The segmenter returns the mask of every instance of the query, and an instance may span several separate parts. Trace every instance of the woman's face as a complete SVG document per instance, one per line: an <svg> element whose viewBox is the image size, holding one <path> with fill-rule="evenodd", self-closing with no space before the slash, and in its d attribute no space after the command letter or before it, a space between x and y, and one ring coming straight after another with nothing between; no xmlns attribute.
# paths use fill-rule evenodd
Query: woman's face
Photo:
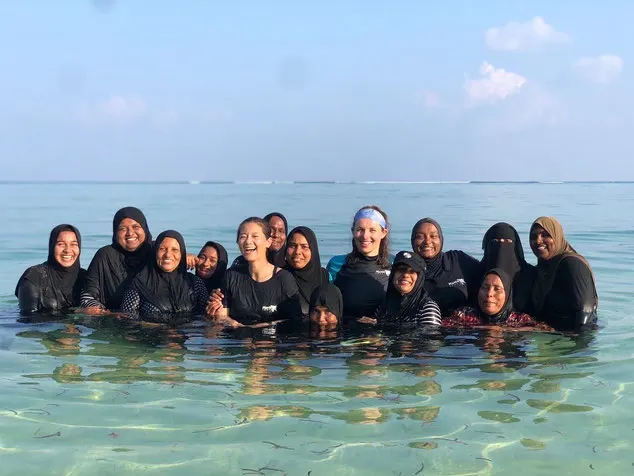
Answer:
<svg viewBox="0 0 634 476"><path fill-rule="evenodd" d="M407 265L400 265L395 268L392 279L393 284L398 291L403 295L409 294L413 290L418 278L418 273Z"/></svg>
<svg viewBox="0 0 634 476"><path fill-rule="evenodd" d="M130 218L124 218L119 224L116 234L117 242L124 250L132 252L139 248L145 241L146 237L145 231L144 231L142 226L136 221Z"/></svg>
<svg viewBox="0 0 634 476"><path fill-rule="evenodd" d="M493 273L489 273L484 279L480 287L478 294L478 301L480 309L487 315L497 315L502 309L506 301L506 294L503 283L499 276Z"/></svg>
<svg viewBox="0 0 634 476"><path fill-rule="evenodd" d="M273 216L269 221L269 225L271 234L271 244L270 248L274 251L279 251L284 245L286 241L286 235L287 231L284 222L281 218L277 216Z"/></svg>
<svg viewBox="0 0 634 476"><path fill-rule="evenodd" d="M271 246L271 238L266 237L262 228L258 223L245 223L240 229L238 236L238 245L241 253L247 262L252 262L260 260L266 261L267 259L266 253L268 248Z"/></svg>
<svg viewBox="0 0 634 476"><path fill-rule="evenodd" d="M328 308L324 306L317 306L311 311L310 316L311 323L315 326L327 330L331 330L336 329L338 320L336 316L328 310Z"/></svg>
<svg viewBox="0 0 634 476"><path fill-rule="evenodd" d="M420 225L416 231L414 239L414 250L417 254L425 259L431 259L438 255L442 248L442 242L438 230L434 224L430 223L424 223Z"/></svg>
<svg viewBox="0 0 634 476"><path fill-rule="evenodd" d="M287 240L286 251L286 260L289 265L298 270L302 269L308 265L311 259L312 253L308 242L305 236L300 233L295 233Z"/></svg>
<svg viewBox="0 0 634 476"><path fill-rule="evenodd" d="M203 279L207 279L211 277L214 273L217 267L218 261L218 253L215 247L211 246L205 246L201 251L198 256L198 263L196 266L196 274Z"/></svg>
<svg viewBox="0 0 634 476"><path fill-rule="evenodd" d="M538 225L536 225L531 228L529 239L531 249L538 259L547 260L553 257L555 252L555 244L554 240L546 230Z"/></svg>
<svg viewBox="0 0 634 476"><path fill-rule="evenodd" d="M53 252L54 260L61 266L67 268L72 266L76 262L80 255L80 247L75 233L71 231L62 231L58 235Z"/></svg>
<svg viewBox="0 0 634 476"><path fill-rule="evenodd" d="M379 252L381 241L387 236L388 230L382 228L379 224L368 218L361 218L355 223L353 229L353 238L358 251L363 255L368 257L377 256Z"/></svg>
<svg viewBox="0 0 634 476"><path fill-rule="evenodd" d="M176 239L169 237L165 237L161 243L157 251L157 264L162 271L169 273L177 269L181 259L181 251L179 243Z"/></svg>

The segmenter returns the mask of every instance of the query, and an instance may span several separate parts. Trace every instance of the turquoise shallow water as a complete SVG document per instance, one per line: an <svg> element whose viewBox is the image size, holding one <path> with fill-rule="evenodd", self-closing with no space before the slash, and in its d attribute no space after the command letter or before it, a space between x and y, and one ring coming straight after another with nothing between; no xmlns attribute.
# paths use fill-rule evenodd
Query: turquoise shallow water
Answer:
<svg viewBox="0 0 634 476"><path fill-rule="evenodd" d="M157 474L351 475L470 474L631 474L634 470L634 335L630 313L634 256L634 215L627 213L634 200L634 184L345 184L208 185L0 184L2 234L0 238L0 447L3 474ZM290 225L307 224L317 232L323 261L349 249L349 221L357 207L377 202L391 215L393 251L408 247L410 226L420 217L433 216L443 224L447 248L459 248L480 257L480 239L489 226L500 219L515 224L525 242L531 220L544 213L560 218L570 241L591 263L598 279L601 330L581 337L533 333L389 338L381 335L351 336L330 340L260 337L252 339L216 335L202 323L168 333L155 329L122 328L111 321L77 316L60 323L16 323L15 283L25 267L45 260L48 231L59 222L71 222L80 228L84 242L82 262L86 267L96 249L109 241L112 215L120 206L137 205L145 211L154 235L169 227L181 231L193 253L208 239L224 242L235 257L235 228L242 218L275 210L287 214Z"/></svg>

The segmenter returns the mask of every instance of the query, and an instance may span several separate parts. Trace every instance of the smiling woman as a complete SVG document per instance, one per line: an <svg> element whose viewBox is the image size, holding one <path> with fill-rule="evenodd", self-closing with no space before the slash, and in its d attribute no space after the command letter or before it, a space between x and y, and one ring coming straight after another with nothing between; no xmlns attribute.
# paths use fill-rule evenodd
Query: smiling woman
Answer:
<svg viewBox="0 0 634 476"><path fill-rule="evenodd" d="M81 306L89 312L99 312L105 310L116 310L120 309L123 294L136 275L147 264L152 252L151 242L152 238L143 212L136 207L126 207L119 210L113 218L113 233L112 244L103 247L97 251L87 271L85 285L81 295Z"/></svg>
<svg viewBox="0 0 634 476"><path fill-rule="evenodd" d="M209 295L201 279L187 272L186 263L186 248L182 235L174 230L168 230L161 233L154 244L155 260L147 265L134 279L131 285L124 294L121 310L134 319L163 323L181 320L185 317L190 317L194 313L202 313L206 305Z"/></svg>
<svg viewBox="0 0 634 476"><path fill-rule="evenodd" d="M344 306L344 317L356 318L366 316L373 316L383 300L389 279L391 263L389 252L389 230L387 214L377 206L365 206L356 212L351 228L352 236L352 252L347 255L334 256L328 263L327 268L331 281L341 290Z"/></svg>
<svg viewBox="0 0 634 476"><path fill-rule="evenodd" d="M49 238L48 258L46 262L27 269L20 278L16 287L15 294L18 298L21 313L26 314L38 312L58 312L79 305L79 292L83 283L85 272L80 266L81 236L78 229L71 225L63 224L52 229Z"/></svg>
<svg viewBox="0 0 634 476"><path fill-rule="evenodd" d="M270 227L267 221L257 217L251 217L244 220L238 228L236 240L242 256L248 268L241 267L228 269L220 292L213 293L207 311L217 324L227 327L241 327L246 325L259 326L267 326L277 321L286 319L301 320L301 310L297 283L289 272L270 263L268 259L268 251L272 242Z"/></svg>

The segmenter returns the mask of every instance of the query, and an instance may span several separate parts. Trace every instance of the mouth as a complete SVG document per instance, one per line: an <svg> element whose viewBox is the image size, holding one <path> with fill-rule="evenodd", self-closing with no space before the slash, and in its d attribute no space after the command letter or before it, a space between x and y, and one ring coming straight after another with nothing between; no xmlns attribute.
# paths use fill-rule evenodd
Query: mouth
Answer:
<svg viewBox="0 0 634 476"><path fill-rule="evenodd" d="M371 241L359 241L358 244L360 247L365 248L371 247L373 244L373 242Z"/></svg>
<svg viewBox="0 0 634 476"><path fill-rule="evenodd" d="M70 262L74 260L75 259L74 255L64 255L64 254L60 256L61 260L61 261L66 262Z"/></svg>

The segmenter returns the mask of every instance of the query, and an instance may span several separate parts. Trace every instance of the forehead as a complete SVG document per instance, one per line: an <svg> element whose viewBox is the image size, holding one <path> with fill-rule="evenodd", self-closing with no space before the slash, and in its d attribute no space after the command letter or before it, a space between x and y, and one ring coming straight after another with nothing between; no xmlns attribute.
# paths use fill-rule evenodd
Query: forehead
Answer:
<svg viewBox="0 0 634 476"><path fill-rule="evenodd" d="M164 237L160 244L160 247L168 247L172 248L174 247L180 249L180 245L178 241L174 238L170 237Z"/></svg>
<svg viewBox="0 0 634 476"><path fill-rule="evenodd" d="M503 286L503 283L501 279L497 274L493 273L488 273L483 281L483 283L490 285Z"/></svg>
<svg viewBox="0 0 634 476"><path fill-rule="evenodd" d="M140 224L138 222L131 218L124 218L124 219L120 221L119 226L132 226L136 225L140 226Z"/></svg>
<svg viewBox="0 0 634 476"><path fill-rule="evenodd" d="M60 232L57 237L56 241L77 241L77 239L76 235L73 231L67 230Z"/></svg>
<svg viewBox="0 0 634 476"><path fill-rule="evenodd" d="M300 232L296 232L294 233L293 233L289 241L291 243L300 244L300 245L304 244L308 244L308 241L306 237Z"/></svg>
<svg viewBox="0 0 634 476"><path fill-rule="evenodd" d="M418 233L432 234L434 233L438 234L438 230L436 226L434 224L427 222L425 222L418 227L416 231Z"/></svg>
<svg viewBox="0 0 634 476"><path fill-rule="evenodd" d="M199 254L204 255L210 257L217 257L218 253L215 247L211 246L205 246L201 251Z"/></svg>
<svg viewBox="0 0 634 476"><path fill-rule="evenodd" d="M417 271L409 266L408 264L403 263L399 263L398 265L397 263L395 270L400 272L417 273Z"/></svg>
<svg viewBox="0 0 634 476"><path fill-rule="evenodd" d="M269 219L269 225L276 228L283 228L285 227L284 222L279 216L274 216Z"/></svg>
<svg viewBox="0 0 634 476"><path fill-rule="evenodd" d="M250 222L245 224L240 228L240 233L246 233L248 234L259 233L263 232L263 229L258 223Z"/></svg>

